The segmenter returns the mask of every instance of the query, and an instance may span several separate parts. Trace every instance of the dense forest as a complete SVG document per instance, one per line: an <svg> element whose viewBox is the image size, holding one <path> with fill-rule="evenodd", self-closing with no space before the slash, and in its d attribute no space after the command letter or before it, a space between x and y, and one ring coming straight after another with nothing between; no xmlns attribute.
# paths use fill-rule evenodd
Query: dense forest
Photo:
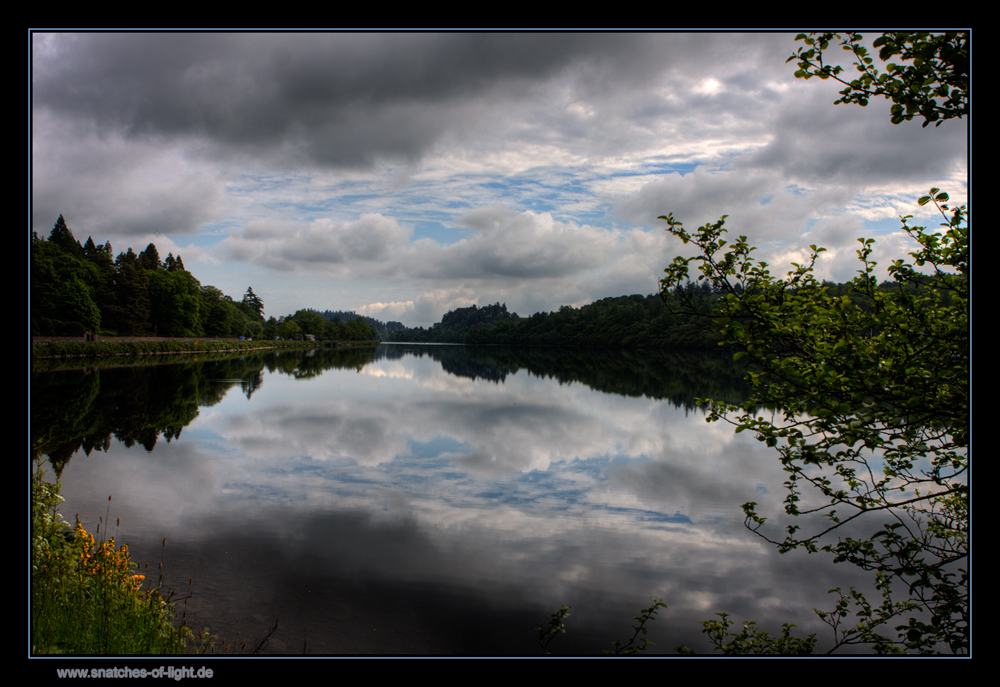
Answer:
<svg viewBox="0 0 1000 687"><path fill-rule="evenodd" d="M580 346L686 350L715 350L723 340L719 321L710 315L722 294L707 283L688 282L668 293L609 297L578 308L565 305L552 312L540 312L526 318L508 312L506 304L461 308L445 314L440 322L427 329L420 327L391 332L390 341L510 345ZM855 308L872 308L870 300L847 283L842 284L826 281L822 284L830 296L848 298ZM925 288L919 284L885 281L878 289L890 293ZM940 297L947 302L950 294L942 293Z"/></svg>
<svg viewBox="0 0 1000 687"><path fill-rule="evenodd" d="M384 322L368 316L359 316L353 311L346 311L338 310L336 311L326 310L319 313L323 318L333 322L339 321L348 322L353 320L359 317L376 331L379 339L388 340L394 331L401 331L406 329L402 323L394 321Z"/></svg>
<svg viewBox="0 0 1000 687"><path fill-rule="evenodd" d="M580 308L565 305L552 312L540 312L525 318L508 312L505 303L478 308L473 306L448 312L440 322L427 329L417 328L392 333L391 341L482 344L589 346L640 348L704 349L716 347L721 339L718 328L713 320L680 312L658 295L636 295L605 298ZM707 312L711 309L711 300L717 296L710 291L691 286L691 300Z"/></svg>
<svg viewBox="0 0 1000 687"><path fill-rule="evenodd" d="M496 304L480 308L476 305L451 311L445 314L440 322L427 329L420 327L397 330L391 333L390 340L396 342L449 343L463 343L470 332L489 329L502 322L518 321L518 315L507 311L506 304Z"/></svg>
<svg viewBox="0 0 1000 687"><path fill-rule="evenodd" d="M556 311L521 317L499 302L482 307L475 305L450 311L430 328L407 328L399 322L386 323L348 311L301 309L288 316L265 318L263 299L249 287L238 301L213 286L203 285L185 268L180 255L161 259L153 243L137 254L130 248L114 257L110 243L97 245L90 236L82 246L60 216L47 240L31 235L31 333L36 336L83 336L88 332L98 335L178 337L238 337L351 341L380 339L398 342L586 346L688 350L717 348L722 338L717 321L707 315L721 295L705 282L676 287L670 294L635 295L605 298L579 308L563 305ZM832 295L847 296L861 308L868 306L847 284L823 283ZM885 282L882 290L905 288L897 282Z"/></svg>
<svg viewBox="0 0 1000 687"><path fill-rule="evenodd" d="M264 319L264 301L250 287L238 302L215 286L203 285L185 268L180 255L169 254L162 260L154 244L137 254L130 248L115 257L110 242L98 246L90 236L82 246L60 215L48 239L43 239L33 232L31 242L30 318L32 336L84 336L87 332L97 335L177 337L229 337L338 340L371 340L379 337L379 329L359 317L338 312L327 317L306 308L286 317Z"/></svg>

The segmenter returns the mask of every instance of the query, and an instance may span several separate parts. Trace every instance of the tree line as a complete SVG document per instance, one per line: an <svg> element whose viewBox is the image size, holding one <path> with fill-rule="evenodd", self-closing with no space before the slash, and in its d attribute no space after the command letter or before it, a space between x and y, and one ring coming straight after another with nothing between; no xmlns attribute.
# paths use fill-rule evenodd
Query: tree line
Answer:
<svg viewBox="0 0 1000 687"><path fill-rule="evenodd" d="M100 246L90 237L81 245L60 214L47 240L33 232L31 239L31 332L33 336L84 336L87 332L127 336L188 337L228 337L337 340L370 340L378 338L377 329L358 317L347 321L326 319L313 310L301 310L285 317L265 319L264 300L249 287L239 302L213 285L203 285L185 268L180 255L169 254L162 260L153 242L137 255L131 247L115 256L109 241Z"/></svg>
<svg viewBox="0 0 1000 687"><path fill-rule="evenodd" d="M374 328L379 339L386 340L390 338L392 332L397 331L404 330L405 326L401 323L397 321L393 321L383 322L369 316L363 315L358 315L355 311L332 310L324 310L319 313L323 318L334 322L338 321L349 322L360 317L367 324Z"/></svg>
<svg viewBox="0 0 1000 687"><path fill-rule="evenodd" d="M420 327L392 332L391 341L510 345L577 346L698 350L716 348L722 340L718 326L706 318L694 317L671 308L671 301L658 295L635 295L604 298L579 308L563 305L557 311L536 313L527 318L507 310L506 304L462 308L446 313L440 322L426 329ZM708 287L691 283L685 287L690 298L709 306L719 296Z"/></svg>
<svg viewBox="0 0 1000 687"><path fill-rule="evenodd" d="M329 316L312 309L301 309L295 313L275 321L268 320L269 326L264 328L270 333L272 324L274 335L283 339L294 339L311 338L317 340L354 341L375 340L380 338L378 330L364 318L350 313L351 317Z"/></svg>
<svg viewBox="0 0 1000 687"><path fill-rule="evenodd" d="M72 457L80 450L89 455L94 451L107 452L115 439L125 446L141 445L148 451L179 438L182 432L198 415L199 409L217 404L236 386L248 399L261 388L268 372L297 378L316 377L331 369L360 369L372 359L374 347L322 347L317 349L283 350L279 353L251 351L239 356L224 354L179 358L172 365L156 361L126 365L112 364L31 372L32 457L45 456L58 478Z"/></svg>
<svg viewBox="0 0 1000 687"><path fill-rule="evenodd" d="M720 322L707 314L719 308L726 293L706 281L687 281L659 294L608 297L578 308L567 305L560 306L558 310L521 317L515 312L508 312L506 304L497 303L480 308L475 305L450 311L437 323L426 329L422 327L398 329L390 332L389 340L396 342L485 344L492 345L576 346L683 350L716 350L726 342ZM820 285L831 298L847 298L856 309L870 310L876 307L873 301L851 288L851 283L837 283L826 280ZM886 295L912 294L929 287L915 278L907 283L884 281L876 288ZM786 288L787 297L794 298L796 289ZM950 294L938 294L946 303L950 302Z"/></svg>

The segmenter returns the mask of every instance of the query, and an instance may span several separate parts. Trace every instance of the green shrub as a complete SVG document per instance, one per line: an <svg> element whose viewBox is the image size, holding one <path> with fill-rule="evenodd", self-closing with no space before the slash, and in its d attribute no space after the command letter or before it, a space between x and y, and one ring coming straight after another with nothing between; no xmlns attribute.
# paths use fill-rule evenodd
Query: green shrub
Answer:
<svg viewBox="0 0 1000 687"><path fill-rule="evenodd" d="M182 623L178 628L173 625L175 610L169 593L164 595L159 579L154 587L136 572L126 545L117 545L114 538L98 541L78 523L72 528L58 513L60 483L46 483L40 470L32 476L31 626L31 654L127 655L184 653L191 631Z"/></svg>

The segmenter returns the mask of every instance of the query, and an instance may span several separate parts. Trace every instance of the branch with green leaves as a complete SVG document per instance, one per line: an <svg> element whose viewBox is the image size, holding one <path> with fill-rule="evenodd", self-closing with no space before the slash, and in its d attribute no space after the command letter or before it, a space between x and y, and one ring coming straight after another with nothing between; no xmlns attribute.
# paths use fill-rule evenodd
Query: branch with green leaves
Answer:
<svg viewBox="0 0 1000 687"><path fill-rule="evenodd" d="M831 32L798 35L796 39L804 43L787 61L796 61L799 68L794 75L799 78L833 79L846 86L836 104L851 103L866 106L872 98L883 97L892 101L891 120L895 125L922 116L924 127L933 122L937 126L949 119L968 116L969 32L891 32L882 34L871 43L886 64L884 72L879 71L863 42L862 34L853 32L843 35ZM853 56L856 78L845 75L843 66L827 62L825 54L834 40ZM897 57L902 63L892 62Z"/></svg>
<svg viewBox="0 0 1000 687"><path fill-rule="evenodd" d="M535 628L538 635L538 642L543 654L549 655L548 647L552 640L557 636L566 632L564 620L569 616L570 607L564 605L550 616L550 619L546 627L541 627Z"/></svg>
<svg viewBox="0 0 1000 687"><path fill-rule="evenodd" d="M644 636L649 633L646 624L654 620L660 609L666 609L667 605L660 599L650 599L654 602L650 607L643 609L639 616L634 617L636 624L632 625L633 634L625 644L620 640L616 640L612 643L614 650L605 650L604 654L623 655L630 655L644 652L648 647L654 644Z"/></svg>
<svg viewBox="0 0 1000 687"><path fill-rule="evenodd" d="M753 397L741 406L707 401L710 421L727 421L777 451L786 474L784 512L789 518L783 539L768 535L756 503L744 504L747 527L785 552L798 548L833 553L835 558L903 582L914 605L931 614L933 623L907 626L908 646L920 651L944 643L958 651L967 646L968 606L969 312L968 215L964 207L948 208L948 196L935 188L917 202L935 205L945 221L940 232L902 224L921 248L888 266L892 282L877 283L873 239L860 239L858 274L846 289L836 290L814 277L815 263L824 249L812 245L808 262L794 265L784 279L772 276L766 263L755 260L745 235L731 243L726 240L725 217L690 234L672 215L663 216L669 232L697 250L695 256L675 258L660 283L664 298L697 267L697 277L725 294L705 316L719 320L725 340L746 360ZM810 533L801 533L803 517L819 515L828 523ZM683 307L695 306L680 295Z"/></svg>

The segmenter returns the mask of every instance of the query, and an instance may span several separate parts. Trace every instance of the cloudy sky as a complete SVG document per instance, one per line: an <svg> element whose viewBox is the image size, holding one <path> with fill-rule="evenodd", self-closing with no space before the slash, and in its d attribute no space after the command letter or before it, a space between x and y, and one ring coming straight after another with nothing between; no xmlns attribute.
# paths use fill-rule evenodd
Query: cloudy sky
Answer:
<svg viewBox="0 0 1000 687"><path fill-rule="evenodd" d="M726 213L732 234L745 234L775 268L802 257L809 243L827 247L820 276L842 281L854 276L858 236L875 236L883 264L908 248L897 217L912 214L914 223L937 227L938 219L914 202L933 185L965 203L968 168L967 119L924 128L915 122L892 126L885 100L864 107L835 105L837 83L794 79L795 33L31 33L31 228L46 237L60 214L79 240L110 241L115 253L155 243L161 256L180 254L188 271L238 300L250 285L264 301L266 315L284 316L303 308L352 310L384 320L427 326L453 308L502 302L521 315L627 294L652 294L665 266L686 248L666 233L659 215L672 213L691 230Z"/></svg>

